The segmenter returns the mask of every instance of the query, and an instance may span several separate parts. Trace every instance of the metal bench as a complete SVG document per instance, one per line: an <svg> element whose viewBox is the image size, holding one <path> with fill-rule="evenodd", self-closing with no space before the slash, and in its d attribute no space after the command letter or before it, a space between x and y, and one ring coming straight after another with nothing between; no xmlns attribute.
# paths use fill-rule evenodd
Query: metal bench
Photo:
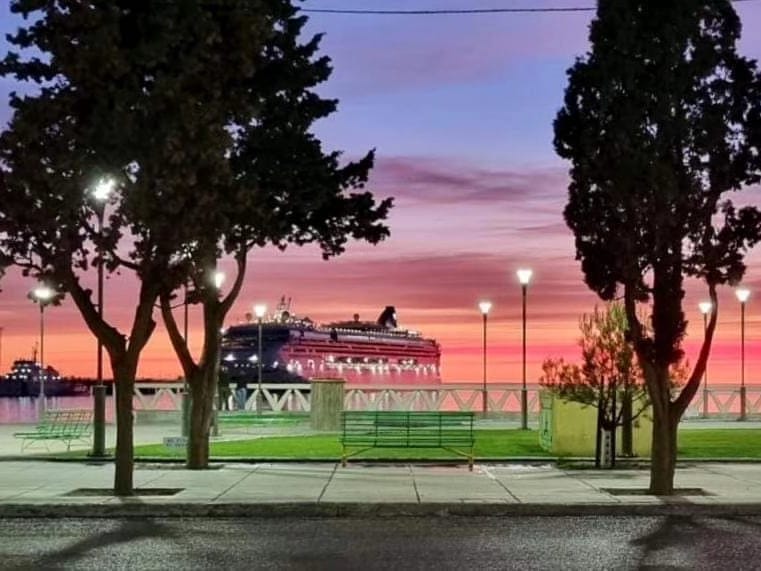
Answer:
<svg viewBox="0 0 761 571"><path fill-rule="evenodd" d="M35 442L45 442L47 447L46 441L60 441L65 443L69 452L72 441L88 442L92 428L92 411L86 410L75 410L49 410L45 412L34 431L14 433L14 437L22 439L21 452Z"/></svg>
<svg viewBox="0 0 761 571"><path fill-rule="evenodd" d="M474 412L424 412L402 411L385 412L381 411L344 411L342 415L342 465L346 466L348 458L371 448L438 448L447 450L467 458L469 469L473 470L473 449L475 442L473 428ZM350 453L349 448L361 448Z"/></svg>

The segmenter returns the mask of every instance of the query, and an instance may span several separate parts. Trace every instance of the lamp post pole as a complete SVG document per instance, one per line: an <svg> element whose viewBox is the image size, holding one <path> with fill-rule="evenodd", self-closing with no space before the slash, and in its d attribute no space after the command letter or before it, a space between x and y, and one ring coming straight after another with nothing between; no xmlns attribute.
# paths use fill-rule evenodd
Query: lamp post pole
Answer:
<svg viewBox="0 0 761 571"><path fill-rule="evenodd" d="M219 406L219 379L217 376L214 392L212 412L212 436L219 436L218 410ZM218 296L221 295L221 289L226 277L225 272L216 269L212 274L212 281ZM217 330L216 335L221 336L221 331Z"/></svg>
<svg viewBox="0 0 761 571"><path fill-rule="evenodd" d="M44 311L45 307L55 295L55 291L44 285L36 287L32 292L32 297L39 303L40 311L40 363L39 386L39 392L38 397L43 413L46 409L45 388L45 378L46 376L44 354L44 336L45 332L44 321Z"/></svg>
<svg viewBox="0 0 761 571"><path fill-rule="evenodd" d="M739 421L746 421L747 399L745 383L745 306L751 291L745 288L736 289L736 294L741 306L741 375L740 398L740 412Z"/></svg>
<svg viewBox="0 0 761 571"><path fill-rule="evenodd" d="M42 410L46 411L45 388L45 371L44 348L44 310L45 304L41 299L40 304L40 359L39 398L41 402Z"/></svg>
<svg viewBox="0 0 761 571"><path fill-rule="evenodd" d="M99 337L97 343L96 385L93 389L93 447L90 453L90 457L106 457L105 442L106 412L106 388L103 381L103 345ZM96 213L98 225L97 230L99 239L102 238L106 203L114 189L115 185L114 179L104 178L97 183L92 191L92 195L96 203ZM98 315L102 321L104 313L104 274L102 245L98 244L97 295Z"/></svg>
<svg viewBox="0 0 761 571"><path fill-rule="evenodd" d="M521 399L521 429L528 430L528 407L527 384L526 354L527 306L527 291L533 272L529 269L519 269L517 273L522 290L522 376Z"/></svg>
<svg viewBox="0 0 761 571"><path fill-rule="evenodd" d="M708 417L709 402L708 383L708 363L707 361L704 372L703 395L703 408L702 415L704 419ZM708 301L698 303L700 311L703 315L704 327L704 338L707 333L708 317L713 308L712 303Z"/></svg>
<svg viewBox="0 0 761 571"><path fill-rule="evenodd" d="M105 457L105 410L106 392L103 380L103 345L99 337L97 343L97 359L96 384L93 390L93 448L90 456L97 457ZM98 315L102 320L104 313L104 274L102 250L99 246L98 251L99 262L97 270L97 293ZM104 208L100 207L97 212L98 226L98 234L101 238L103 229Z"/></svg>
<svg viewBox="0 0 761 571"><path fill-rule="evenodd" d="M492 305L490 301L483 301L479 303L479 308L482 314L483 320L483 377L482 400L482 411L485 418L488 412L487 372L487 317Z"/></svg>
<svg viewBox="0 0 761 571"><path fill-rule="evenodd" d="M259 304L257 304L254 308L258 323L258 334L257 338L258 342L257 363L257 383L256 406L256 411L258 415L262 415L262 378L263 356L262 352L263 344L262 339L263 327L262 320L266 312L266 306Z"/></svg>
<svg viewBox="0 0 761 571"><path fill-rule="evenodd" d="M187 378L183 378L183 390L181 400L181 435L186 438L189 434L190 413L189 392ZM188 306L188 293L187 282L184 286L183 317L183 339L186 346L188 346L188 315L189 311Z"/></svg>

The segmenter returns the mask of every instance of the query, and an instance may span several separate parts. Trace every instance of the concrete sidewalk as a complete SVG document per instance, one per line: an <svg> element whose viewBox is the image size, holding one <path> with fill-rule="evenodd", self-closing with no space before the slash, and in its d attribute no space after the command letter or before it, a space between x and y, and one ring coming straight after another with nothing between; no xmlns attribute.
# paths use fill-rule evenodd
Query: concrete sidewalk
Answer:
<svg viewBox="0 0 761 571"><path fill-rule="evenodd" d="M664 499L635 493L647 487L649 474L646 470L563 470L549 464L511 464L477 465L472 473L465 466L425 465L351 464L345 468L335 463L225 464L206 471L189 471L171 464L137 465L134 485L143 492L131 498L116 498L106 494L112 483L114 465L32 461L0 462L0 517L45 515L74 516L314 515L533 514L631 513L644 514L679 513L761 513L761 464L709 464L691 465L677 470L677 487L702 489L704 495L680 495ZM101 489L96 495L72 495L76 489ZM163 491L167 495L146 495L146 491ZM166 489L177 490L172 496Z"/></svg>

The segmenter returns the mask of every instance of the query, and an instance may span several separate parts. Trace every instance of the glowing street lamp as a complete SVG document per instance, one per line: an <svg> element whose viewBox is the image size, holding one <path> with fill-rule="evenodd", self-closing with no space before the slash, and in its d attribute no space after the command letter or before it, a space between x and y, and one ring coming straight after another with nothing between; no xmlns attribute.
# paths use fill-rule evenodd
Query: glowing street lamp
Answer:
<svg viewBox="0 0 761 571"><path fill-rule="evenodd" d="M106 455L105 446L105 387L103 381L103 345L99 337L97 343L97 365L96 384L93 390L93 446L90 456L95 457L102 457ZM102 238L105 210L106 204L115 190L116 182L113 178L108 177L99 180L93 188L91 193L96 205L95 209L98 223L98 238ZM98 245L97 290L98 315L102 320L104 313L104 278L103 255L102 249Z"/></svg>
<svg viewBox="0 0 761 571"><path fill-rule="evenodd" d="M708 363L706 362L704 373L703 396L703 417L707 419L708 413ZM707 332L708 317L713 309L713 304L709 301L703 301L698 304L699 309L703 316L704 324L704 338Z"/></svg>
<svg viewBox="0 0 761 571"><path fill-rule="evenodd" d="M217 290L221 289L221 288L224 283L226 276L224 272L219 270L215 270L212 275L212 282L214 286Z"/></svg>
<svg viewBox="0 0 761 571"><path fill-rule="evenodd" d="M739 420L746 421L746 398L745 375L745 306L750 296L750 291L746 288L738 288L735 293L741 306L741 376L740 399L740 416Z"/></svg>
<svg viewBox="0 0 761 571"><path fill-rule="evenodd" d="M46 374L45 370L44 351L44 310L46 305L49 304L55 295L54 290L43 284L33 289L31 293L32 297L39 305L40 309L40 360L39 397L42 407L42 411L46 410L45 391L45 378Z"/></svg>
<svg viewBox="0 0 761 571"><path fill-rule="evenodd" d="M266 313L266 305L262 304L256 304L254 307L254 311L258 324L258 341L257 366L257 384L256 407L257 414L262 414L262 365L263 361L262 346L262 320Z"/></svg>
<svg viewBox="0 0 761 571"><path fill-rule="evenodd" d="M487 377L487 316L493 304L489 301L481 301L479 304L479 308L483 318L483 379L482 402L482 410L485 417L488 410Z"/></svg>
<svg viewBox="0 0 761 571"><path fill-rule="evenodd" d="M520 269L516 271L522 290L522 377L521 400L521 428L524 430L528 429L528 404L526 380L526 326L527 318L526 314L527 298L527 290L533 274L532 269Z"/></svg>

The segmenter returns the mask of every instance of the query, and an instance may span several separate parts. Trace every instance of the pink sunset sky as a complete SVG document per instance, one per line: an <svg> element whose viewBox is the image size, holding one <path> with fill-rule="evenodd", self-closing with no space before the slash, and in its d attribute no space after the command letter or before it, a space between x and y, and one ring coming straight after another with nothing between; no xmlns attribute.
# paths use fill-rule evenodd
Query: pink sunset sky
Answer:
<svg viewBox="0 0 761 571"><path fill-rule="evenodd" d="M375 247L353 243L342 257L324 263L315 248L292 249L284 253L269 249L252 252L246 284L228 323L240 322L256 301L274 305L282 294L293 299L292 310L319 322L346 319L359 312L363 319L375 319L385 305L395 305L402 325L437 339L442 346L445 382L481 380L482 322L476 303L483 298L495 303L489 318L488 375L491 382L519 381L521 362L520 288L514 271L523 266L535 269L529 293L528 350L528 382L537 381L542 360L550 356L577 357L578 316L593 309L597 299L586 287L574 255L573 238L562 218L567 186L567 165L555 156L552 146L552 121L562 101L566 69L587 50L587 29L592 13L571 13L414 16L361 16L312 14L308 31L325 33L322 52L332 56L335 72L324 93L341 99L338 113L318 125L318 132L328 148L342 149L351 157L376 147L378 159L369 187L380 197L396 196L396 206L390 217L391 238ZM71 302L46 312L46 360L67 375L95 375L95 342ZM2 332L2 373L14 358L29 357L38 338L38 309L25 296L35 284L12 271L0 283L0 325ZM712 382L740 382L740 308L731 289L721 290L718 329L710 365ZM753 291L746 312L747 382L761 382L761 250L749 255L745 285ZM351 8L472 8L592 5L594 0L573 2L566 0L352 0ZM175 378L181 373L161 325L143 355L140 376ZM106 316L126 329L135 295L134 282L124 275L106 281ZM749 57L761 58L761 3L737 3L745 30L740 50ZM696 304L706 295L698 283L690 283L684 306L690 322L685 349L694 356L704 326ZM5 79L0 82L0 122L8 121L7 93L20 87ZM7 34L19 25L5 3L0 8L0 29ZM307 0L305 8L346 8L346 0ZM737 197L737 203L761 203L761 188L752 188ZM191 312L190 341L200 342L199 321Z"/></svg>

